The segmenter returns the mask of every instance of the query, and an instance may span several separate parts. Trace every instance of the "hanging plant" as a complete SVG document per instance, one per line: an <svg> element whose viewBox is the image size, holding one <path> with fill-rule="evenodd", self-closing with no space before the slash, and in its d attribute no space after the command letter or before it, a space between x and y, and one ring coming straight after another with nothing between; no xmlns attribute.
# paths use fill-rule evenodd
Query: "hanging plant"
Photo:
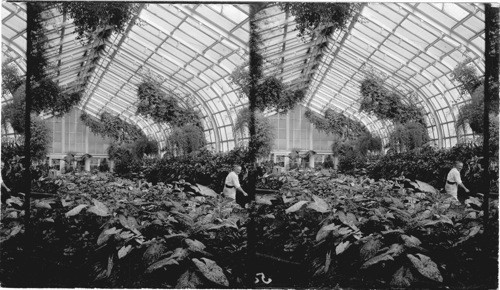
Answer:
<svg viewBox="0 0 500 290"><path fill-rule="evenodd" d="M61 3L60 9L62 13L67 13L74 19L75 29L78 35L77 39L87 39L88 43L92 42L96 36L96 32L101 30L97 36L98 38L108 39L112 32L120 33L125 31L126 25L139 11L141 4L137 3L113 2L95 2L85 1L81 2L71 1Z"/></svg>
<svg viewBox="0 0 500 290"><path fill-rule="evenodd" d="M318 33L326 37L330 36L334 31L339 30L346 29L350 21L359 10L361 6L359 3L315 3L311 2L303 3L298 2L290 3L282 2L278 4L282 10L288 12L295 17L296 27L295 29L299 31L298 36L304 39L308 36L312 41Z"/></svg>
<svg viewBox="0 0 500 290"><path fill-rule="evenodd" d="M331 109L327 109L323 117L318 115L314 113L309 109L307 109L304 115L315 127L317 129L324 132L337 135L344 139L352 139L369 132L366 128L361 122L353 120L340 113L336 112Z"/></svg>
<svg viewBox="0 0 500 290"><path fill-rule="evenodd" d="M383 78L373 72L369 72L361 83L360 89L361 95L360 106L360 110L372 115L373 115L382 120L389 120L394 122L403 123L414 121L426 126L423 109L414 104L415 95L411 93L402 92L398 90L392 90L387 88ZM403 96L408 96L410 103L408 104L402 102Z"/></svg>
<svg viewBox="0 0 500 290"><path fill-rule="evenodd" d="M459 84L458 88L461 95L465 95L467 94L472 96L474 92L483 82L477 73L477 70L471 64L472 60L469 56L466 60L460 63L455 67L451 73L451 77L453 81Z"/></svg>
<svg viewBox="0 0 500 290"><path fill-rule="evenodd" d="M178 101L181 97L172 91L166 92L162 89L160 82L157 81L150 77L145 77L145 79L139 84L137 93L139 101L137 108L136 114L149 118L158 123L167 123L174 126L181 126L191 124L203 128L202 126L201 117L199 113L190 108L186 109L179 105Z"/></svg>
<svg viewBox="0 0 500 290"><path fill-rule="evenodd" d="M20 75L19 76L19 72L15 66L11 64L9 59L8 59L2 62L2 94L4 95L8 93L9 93L13 94L17 88L18 88L22 85L24 81Z"/></svg>
<svg viewBox="0 0 500 290"><path fill-rule="evenodd" d="M117 116L106 112L101 113L100 119L93 117L85 112L82 112L80 119L86 127L87 127L95 134L105 137L110 138L114 141L120 143L130 143L139 140L147 138L143 131L137 126L129 123L123 120Z"/></svg>

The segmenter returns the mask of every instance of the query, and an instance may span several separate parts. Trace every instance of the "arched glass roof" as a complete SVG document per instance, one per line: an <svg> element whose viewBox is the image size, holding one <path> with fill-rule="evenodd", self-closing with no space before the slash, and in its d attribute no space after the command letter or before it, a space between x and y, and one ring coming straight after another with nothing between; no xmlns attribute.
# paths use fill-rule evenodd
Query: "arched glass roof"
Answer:
<svg viewBox="0 0 500 290"><path fill-rule="evenodd" d="M373 133L387 139L391 125L359 111L359 86L367 71L374 70L385 76L387 83L395 88L416 92L419 104L425 109L430 136L439 146L450 147L458 141L454 125L459 107L471 97L461 97L451 78L451 70L468 56L480 74L484 74L484 9L482 4L455 3L364 3L346 31L338 31L328 38L320 37L311 42L298 39L293 17L282 11L276 5L268 4L258 16L259 25L264 44L264 55L266 59L266 73L281 77L286 82L308 91L304 105L321 115L328 107L362 122ZM238 110L247 104L247 100L238 98L237 89L230 81L230 73L248 59L248 4L157 4L141 4L140 11L122 33L115 33L107 40L84 45L77 38L72 20L53 9L45 16L50 48L48 52L57 81L69 91L83 91L84 97L79 108L95 116L106 110L140 126L148 135L163 142L171 129L135 114L137 102L136 92L143 75L149 72L162 78L164 88L178 93L183 106L193 106L202 113L208 142L217 150L227 151L235 145L236 139L232 128ZM21 72L25 73L26 23L26 9L23 3L3 2L2 7L2 50L4 59L9 57ZM2 102L8 102L11 96L2 96ZM96 49L105 44L104 50ZM470 130L465 135L473 136Z"/></svg>

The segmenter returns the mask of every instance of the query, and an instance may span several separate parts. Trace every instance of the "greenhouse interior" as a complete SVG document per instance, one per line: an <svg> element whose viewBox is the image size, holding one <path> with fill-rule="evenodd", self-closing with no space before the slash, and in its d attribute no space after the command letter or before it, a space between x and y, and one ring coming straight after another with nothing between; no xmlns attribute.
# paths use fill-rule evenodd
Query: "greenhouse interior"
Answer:
<svg viewBox="0 0 500 290"><path fill-rule="evenodd" d="M499 3L289 2L232 3L64 2L2 2L2 54L0 282L2 287L57 288L265 288L385 289L389 288L498 289L499 67Z"/></svg>

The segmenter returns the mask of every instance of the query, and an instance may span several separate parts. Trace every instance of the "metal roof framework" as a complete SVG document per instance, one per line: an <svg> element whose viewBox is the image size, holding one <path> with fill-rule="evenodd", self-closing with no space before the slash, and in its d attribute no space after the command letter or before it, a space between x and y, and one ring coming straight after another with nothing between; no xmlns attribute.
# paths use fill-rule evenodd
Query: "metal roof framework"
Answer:
<svg viewBox="0 0 500 290"><path fill-rule="evenodd" d="M480 4L458 3L366 3L345 31L338 31L329 37L319 37L313 41L305 41L297 37L293 16L281 11L276 5L268 4L258 16L259 26L263 41L263 53L266 59L265 73L275 75L293 86L307 90L305 105L320 115L330 108L361 122L372 132L387 140L392 124L359 111L360 84L369 69L382 73L391 87L414 92L418 95L418 104L425 109L429 134L439 147L452 147L458 140L455 123L459 107L470 100L470 96L461 96L451 78L451 71L468 56L480 75L484 74L484 7ZM56 81L67 90L83 92L84 96L79 108L95 116L107 111L137 125L163 146L170 129L168 125L159 124L135 114L137 106L137 87L146 72L159 76L165 89L179 93L181 105L192 106L202 114L208 142L216 151L227 151L234 147L238 138L232 130L238 110L247 105L247 99L238 97L238 88L230 82L230 73L248 59L248 6L244 4L142 4L139 11L123 33L114 33L108 40L85 44L77 39L72 20L53 8L45 15L49 49L48 54ZM25 74L26 26L26 9L24 3L2 2L2 53ZM469 127L460 135L474 137ZM2 95L2 102L9 102L12 96Z"/></svg>

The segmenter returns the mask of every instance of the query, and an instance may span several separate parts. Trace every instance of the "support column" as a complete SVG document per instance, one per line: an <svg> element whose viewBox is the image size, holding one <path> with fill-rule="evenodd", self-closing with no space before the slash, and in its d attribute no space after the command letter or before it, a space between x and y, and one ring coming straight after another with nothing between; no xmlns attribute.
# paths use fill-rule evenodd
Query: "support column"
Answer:
<svg viewBox="0 0 500 290"><path fill-rule="evenodd" d="M85 129L84 133L85 131L85 152L83 153L89 154L89 128L85 126L84 129Z"/></svg>
<svg viewBox="0 0 500 290"><path fill-rule="evenodd" d="M310 168L314 168L315 161L314 159L314 155L311 154L309 157L309 166Z"/></svg>
<svg viewBox="0 0 500 290"><path fill-rule="evenodd" d="M85 161L85 167L84 165L85 171L90 171L91 159L92 158L87 158Z"/></svg>
<svg viewBox="0 0 500 290"><path fill-rule="evenodd" d="M64 159L60 159L59 164L59 171L61 171L61 173L65 173L65 163Z"/></svg>

